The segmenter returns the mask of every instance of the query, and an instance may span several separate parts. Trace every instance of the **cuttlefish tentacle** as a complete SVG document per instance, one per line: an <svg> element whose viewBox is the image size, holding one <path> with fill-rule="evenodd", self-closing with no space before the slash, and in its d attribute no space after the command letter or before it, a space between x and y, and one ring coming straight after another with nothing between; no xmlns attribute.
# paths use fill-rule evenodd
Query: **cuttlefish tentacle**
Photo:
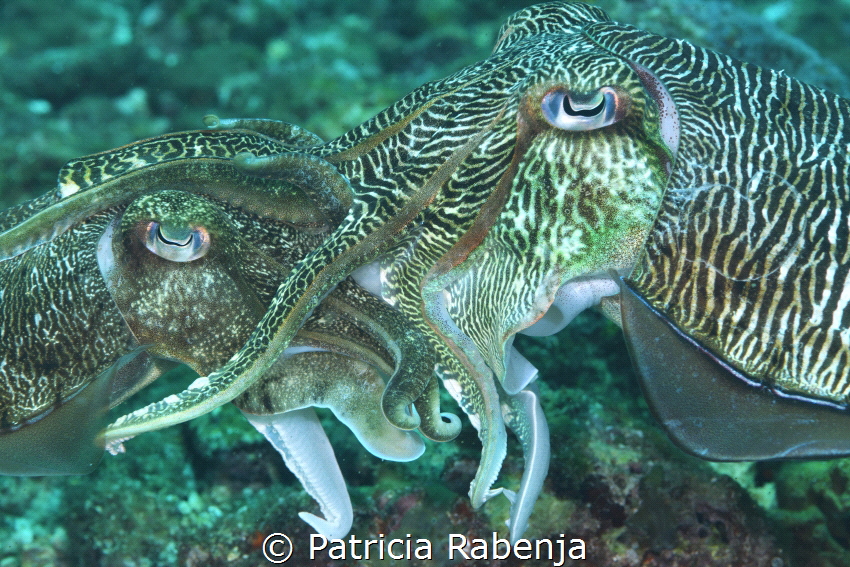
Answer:
<svg viewBox="0 0 850 567"><path fill-rule="evenodd" d="M446 344L453 356L443 356L444 371L441 376L449 391L470 418L477 431L482 444L482 453L478 468L470 487L470 499L473 507L478 507L498 492L490 490L497 478L507 451L507 437L500 407L499 395L491 373L477 351L466 336L457 327L447 313L441 290L422 293L429 323L442 336L448 340Z"/></svg>
<svg viewBox="0 0 850 567"><path fill-rule="evenodd" d="M506 489L503 493L511 502L511 513L508 522L512 542L517 541L525 531L535 503L542 490L544 481L548 472L550 460L550 439L548 426L539 399L539 394L536 385L532 385L514 395L505 396L502 407L506 425L511 429L521 442L525 464L519 490L515 493Z"/></svg>
<svg viewBox="0 0 850 567"><path fill-rule="evenodd" d="M483 449L478 471L470 487L470 499L475 506L500 493L505 494L511 501L510 525L512 542L518 539L524 531L548 469L549 457L549 441L548 430L535 389L510 396L492 382L493 375L479 349L465 332L458 327L456 322L465 320L449 313L447 303L452 297L446 288L451 289L449 282L458 274L451 270L441 276L438 269L432 269L423 294L426 304L430 306L429 321L438 326L439 331L456 350L459 359L471 361L465 366L475 368L473 375L478 379L477 392L490 397L473 409L463 398L471 390L456 384L447 385L448 389L465 409L479 432ZM525 468L519 491L515 494L503 488L492 489L500 470L506 451L506 438L501 419L521 440L525 462Z"/></svg>
<svg viewBox="0 0 850 567"><path fill-rule="evenodd" d="M410 408L420 400L432 378L429 376L419 375L412 381L401 375L395 375L390 380L382 397L382 405L384 413L388 420L397 427L404 430L411 430L422 426L422 417L417 413L411 413Z"/></svg>
<svg viewBox="0 0 850 567"><path fill-rule="evenodd" d="M420 396L414 402L414 406L420 419L419 431L429 439L440 442L450 441L458 435L462 426L460 419L456 415L446 412L440 412L440 395L439 382L436 376L431 378Z"/></svg>
<svg viewBox="0 0 850 567"><path fill-rule="evenodd" d="M473 507L477 508L500 491L491 489L498 477L502 464L507 453L507 436L499 404L498 392L495 385L486 373L476 374L468 372L466 368L457 369L459 365L453 368L449 366L438 367L438 372L446 389L454 398L466 414L477 431L482 444L481 458L474 478L470 485L469 497Z"/></svg>
<svg viewBox="0 0 850 567"><path fill-rule="evenodd" d="M461 361L463 368L454 367L450 373L457 384L450 389L469 416L473 416L482 444L482 453L478 469L470 487L470 500L476 508L499 491L492 489L507 451L507 438L499 403L500 396L492 380L492 374L478 348L458 326L447 311L445 288L455 276L458 264L464 264L482 242L502 209L519 163L524 157L528 136L524 120L518 120L516 141L507 166L492 191L480 206L469 229L431 265L424 265L416 282L420 282L417 296L421 296L427 323L452 353L454 357L445 357L446 364L450 366L453 360Z"/></svg>
<svg viewBox="0 0 850 567"><path fill-rule="evenodd" d="M417 435L396 429L385 420L380 409L380 400L384 387L384 381L373 366L353 358L328 352L307 352L280 359L260 381L233 401L245 416L272 444L282 455L287 466L299 480L307 491L319 504L324 519L302 511L298 515L326 538L341 538L350 531L352 519L351 504L343 477L326 436L311 407L329 407L340 421L350 428L363 446L380 458L397 461L408 461L418 458L424 451L424 443ZM305 376L316 376L307 389L293 387L293 380L300 380Z"/></svg>
<svg viewBox="0 0 850 567"><path fill-rule="evenodd" d="M307 512L299 512L299 517L321 534L330 539L342 538L349 532L353 521L353 511L344 480L331 445L313 409L307 408L269 416L244 413L247 419L275 448L282 456L287 467L299 480L304 488L319 504L323 518Z"/></svg>

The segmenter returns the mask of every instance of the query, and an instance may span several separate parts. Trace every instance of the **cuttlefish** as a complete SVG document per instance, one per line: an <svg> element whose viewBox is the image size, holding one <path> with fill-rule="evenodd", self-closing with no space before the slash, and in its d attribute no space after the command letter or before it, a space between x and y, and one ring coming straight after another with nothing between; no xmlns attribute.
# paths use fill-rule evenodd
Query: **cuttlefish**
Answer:
<svg viewBox="0 0 850 567"><path fill-rule="evenodd" d="M259 142L313 142L302 130L279 123L262 123L276 138L239 130L168 135L69 163L65 172L84 170L91 190L105 186L141 187L41 243L32 242L0 264L2 330L0 473L34 475L88 472L99 461L104 449L123 451L123 439L103 434L107 409L123 402L179 362L204 375L223 365L250 335L293 265L323 240L335 221L325 214L335 205L317 206L292 184L249 179L232 166L233 152ZM424 338L401 313L348 280L341 283L308 318L297 337L259 381L234 400L250 422L273 444L309 493L318 500L323 518L303 511L300 516L326 537L341 537L349 531L354 513L332 449L312 407L329 407L371 453L388 460L407 461L421 456L425 445L418 434L397 429L382 415L381 402L387 380L397 372L433 374L434 355ZM420 408L425 417L419 432L441 439L446 433L444 419L458 427L455 416L431 415ZM16 221L16 211L35 208L29 203L7 212L0 219L11 230L50 208ZM250 206L241 203L235 192L253 185L256 192ZM261 196L275 201L273 218L264 217Z"/></svg>
<svg viewBox="0 0 850 567"><path fill-rule="evenodd" d="M672 438L688 451L709 458L728 460L832 456L850 453L846 431L850 321L848 165L850 108L845 100L769 69L762 69L692 45L613 22L598 7L558 2L529 7L507 19L489 58L417 89L366 123L330 142L274 152L249 148L232 158L240 173L261 180L295 183L326 217L340 221L286 276L247 341L225 364L171 398L122 417L108 427L106 435L119 438L185 421L242 395L274 366L327 294L349 276L402 313L436 355L435 372L393 373L380 400L385 417L399 430L414 430L439 413L433 392L440 383L454 396L480 434L483 455L469 495L476 508L500 492L512 499L510 526L512 540L522 534L549 466L548 435L534 385L536 371L511 345L515 333L555 333L586 308L598 306L622 327L651 406ZM78 218L115 198L105 187L68 184L65 197L51 206L53 218ZM520 438L527 466L517 493L494 487L506 450L506 426ZM48 239L56 230L45 216L28 229L0 235L0 252L25 235L28 241ZM257 136L271 134L257 123Z"/></svg>

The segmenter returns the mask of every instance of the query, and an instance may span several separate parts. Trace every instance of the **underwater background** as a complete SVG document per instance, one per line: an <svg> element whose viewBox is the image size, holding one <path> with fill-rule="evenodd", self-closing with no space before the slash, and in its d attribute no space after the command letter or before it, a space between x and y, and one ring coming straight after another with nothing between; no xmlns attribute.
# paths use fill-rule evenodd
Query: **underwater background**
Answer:
<svg viewBox="0 0 850 567"><path fill-rule="evenodd" d="M200 128L203 115L271 118L294 122L328 140L355 126L425 81L436 79L487 56L503 19L532 2L436 0L297 1L293 0L75 1L0 0L0 210L53 189L59 168L70 159L170 131ZM553 452L549 475L524 537L580 537L588 543L587 566L850 566L850 461L712 464L686 455L672 444L647 411L618 329L595 313L585 313L556 337L518 337L516 344L540 370L540 390L552 437ZM302 564L310 531L296 513L317 508L268 443L229 404L199 419L129 441L125 455L107 456L90 476L31 478L0 477L0 567L60 566L115 567L267 565L259 546L269 532L286 532L297 544L291 564ZM608 0L597 2L613 19L664 35L682 38L758 65L782 69L796 78L850 97L850 1ZM323 419L349 487L355 512L353 533L362 539L377 536L428 538L435 543L435 560L400 564L442 565L445 535L452 531L482 538L504 528L509 502L497 497L475 511L466 497L481 452L476 433L466 419L460 438L446 444L429 443L425 455L411 463L382 462L369 454L328 412ZM139 406L181 388L192 376L167 374L133 403ZM498 486L516 487L523 469L522 452L512 439ZM552 565L513 559L499 565ZM488 561L455 561L453 565L489 565ZM372 560L348 565L394 564Z"/></svg>

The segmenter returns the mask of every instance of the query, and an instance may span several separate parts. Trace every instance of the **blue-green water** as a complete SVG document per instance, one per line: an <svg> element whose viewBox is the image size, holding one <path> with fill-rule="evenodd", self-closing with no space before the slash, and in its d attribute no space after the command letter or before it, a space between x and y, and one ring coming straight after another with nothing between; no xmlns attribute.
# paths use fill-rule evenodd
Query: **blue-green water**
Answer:
<svg viewBox="0 0 850 567"><path fill-rule="evenodd" d="M199 128L204 114L274 118L294 122L329 139L362 122L415 87L487 56L503 19L528 3L440 0L351 2L270 0L163 2L58 2L2 0L0 14L0 207L6 207L54 188L58 168L69 159L171 131ZM526 536L549 537L563 533L588 541L588 565L702 565L850 566L850 461L714 466L681 453L654 423L643 401L618 330L597 315L585 315L558 336L519 344L541 370L541 388L554 446L550 473ZM84 477L32 478L0 477L0 567L45 566L265 565L259 545L265 535L279 530L304 543L310 532L295 514L315 507L272 449L229 406L193 422L129 441L126 454L106 457L96 472ZM756 64L785 69L791 75L850 96L850 2L775 2L621 1L598 2L616 20L713 48ZM468 422L457 441L429 445L425 455L411 464L381 462L364 451L347 430L326 419L355 507L354 533L363 538L389 533L432 539L439 548L449 532L484 533L504 529L508 501L497 498L473 512L466 494L481 448ZM516 485L522 470L521 450L512 441L501 481ZM147 396L152 400L174 387L160 385Z"/></svg>

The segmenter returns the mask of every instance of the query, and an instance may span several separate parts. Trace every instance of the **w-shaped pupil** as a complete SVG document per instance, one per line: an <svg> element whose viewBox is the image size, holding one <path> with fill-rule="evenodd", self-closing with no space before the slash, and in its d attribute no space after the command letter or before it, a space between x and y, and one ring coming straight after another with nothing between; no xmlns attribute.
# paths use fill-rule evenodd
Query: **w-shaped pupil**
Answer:
<svg viewBox="0 0 850 567"><path fill-rule="evenodd" d="M193 236L191 233L184 241L176 241L166 238L162 232L161 227L157 227L157 238L166 245L184 247L189 245L192 240Z"/></svg>
<svg viewBox="0 0 850 567"><path fill-rule="evenodd" d="M569 96L563 96L563 108L566 113L571 116L576 116L591 117L599 114L605 109L605 100L604 96L597 106L587 109L574 109L571 104Z"/></svg>

